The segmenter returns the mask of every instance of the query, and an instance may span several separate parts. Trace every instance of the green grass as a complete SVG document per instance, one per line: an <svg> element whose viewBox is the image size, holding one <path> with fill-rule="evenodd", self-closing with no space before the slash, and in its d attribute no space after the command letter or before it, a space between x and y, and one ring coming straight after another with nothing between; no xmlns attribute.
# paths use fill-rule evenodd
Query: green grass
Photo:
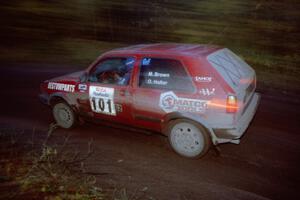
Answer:
<svg viewBox="0 0 300 200"><path fill-rule="evenodd" d="M170 42L214 44L227 47L238 54L251 64L258 74L266 74L260 77L260 81L282 86L282 81L273 80L272 75L281 74L285 82L294 82L290 85L286 85L283 87L296 87L298 83L293 81L299 77L300 69L299 43L300 33L298 23L300 19L300 3L294 0L282 1L273 0L271 1L251 0L241 1L237 0L177 1L151 1L143 2L132 0L126 2L118 0L112 2L94 1L89 2L70 0L49 2L32 0L23 2L11 1L3 3L0 9L0 21L2 25L0 51L0 62L33 63L45 63L57 65L61 64L73 66L73 65L85 67L103 52L110 49L136 43L163 42Z"/></svg>
<svg viewBox="0 0 300 200"><path fill-rule="evenodd" d="M4 49L0 49L0 61L7 63L11 62L16 63L27 63L31 64L38 63L53 64L53 66L65 65L86 67L90 64L99 56L104 52L115 48L124 46L124 44L82 39L67 39L61 40L61 39L49 44L45 41L44 45L40 45L30 46L28 45L20 47L9 47Z"/></svg>
<svg viewBox="0 0 300 200"><path fill-rule="evenodd" d="M131 191L123 187L115 185L103 187L98 183L101 173L88 171L89 166L87 161L94 155L95 151L93 147L92 139L87 145L87 149L81 150L75 149L70 141L70 137L61 134L60 132L57 136L54 132L57 127L54 123L50 125L48 132L34 129L32 130L19 130L15 128L4 127L1 123L0 130L0 153L1 157L0 162L0 199L38 199L61 200L65 199L80 200L131 200L154 199L147 194L147 187ZM102 160L99 154L97 159Z"/></svg>

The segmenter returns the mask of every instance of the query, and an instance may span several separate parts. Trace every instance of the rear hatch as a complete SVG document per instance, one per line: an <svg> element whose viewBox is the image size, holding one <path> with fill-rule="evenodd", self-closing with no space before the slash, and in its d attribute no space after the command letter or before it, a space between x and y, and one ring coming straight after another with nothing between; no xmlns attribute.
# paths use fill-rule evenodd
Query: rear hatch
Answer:
<svg viewBox="0 0 300 200"><path fill-rule="evenodd" d="M226 82L235 92L239 102L239 107L243 109L239 109L238 115L242 115L244 113L251 98L252 97L256 87L256 80L255 71L244 61L230 50L226 48L217 51L211 54L207 58L208 62L211 64L224 79Z"/></svg>

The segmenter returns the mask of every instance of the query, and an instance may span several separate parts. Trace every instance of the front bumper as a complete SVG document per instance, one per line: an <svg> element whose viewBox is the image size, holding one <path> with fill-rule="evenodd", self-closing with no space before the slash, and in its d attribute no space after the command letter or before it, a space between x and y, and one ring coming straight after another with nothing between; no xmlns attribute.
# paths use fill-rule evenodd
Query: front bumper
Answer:
<svg viewBox="0 0 300 200"><path fill-rule="evenodd" d="M49 98L48 94L42 93L38 95L38 97L41 103L46 104L44 105L49 105Z"/></svg>
<svg viewBox="0 0 300 200"><path fill-rule="evenodd" d="M214 129L214 133L217 138L218 143L224 143L228 142L239 143L239 140L245 132L253 118L257 110L257 108L259 104L260 98L260 94L256 93L254 93L248 105L243 114L237 122L236 125L230 128L222 129Z"/></svg>

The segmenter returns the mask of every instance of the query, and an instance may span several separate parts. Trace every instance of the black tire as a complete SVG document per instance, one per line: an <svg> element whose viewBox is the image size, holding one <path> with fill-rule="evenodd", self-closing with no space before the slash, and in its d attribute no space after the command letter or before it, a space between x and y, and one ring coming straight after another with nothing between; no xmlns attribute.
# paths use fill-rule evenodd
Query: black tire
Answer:
<svg viewBox="0 0 300 200"><path fill-rule="evenodd" d="M193 121L185 119L178 119L170 122L167 129L168 139L171 146L174 151L178 154L185 157L192 158L199 158L204 156L208 151L211 145L211 140L209 135L204 127L197 123Z"/></svg>
<svg viewBox="0 0 300 200"><path fill-rule="evenodd" d="M53 116L58 126L63 127L61 128L69 129L75 126L77 121L77 118L75 113L71 107L67 104L64 102L57 102L52 108L52 110Z"/></svg>

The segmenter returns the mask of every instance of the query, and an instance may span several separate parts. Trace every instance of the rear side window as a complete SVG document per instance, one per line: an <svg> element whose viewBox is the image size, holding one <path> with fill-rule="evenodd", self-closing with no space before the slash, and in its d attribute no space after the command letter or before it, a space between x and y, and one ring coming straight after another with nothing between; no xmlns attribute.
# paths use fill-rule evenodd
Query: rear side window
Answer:
<svg viewBox="0 0 300 200"><path fill-rule="evenodd" d="M250 66L244 61L228 49L225 48L217 51L209 55L207 58L209 62L222 76L229 85L234 88L238 88L240 83L241 78L246 78L250 76L250 75L254 73Z"/></svg>
<svg viewBox="0 0 300 200"><path fill-rule="evenodd" d="M185 70L183 66L180 61L171 59L151 58L143 58L140 69L139 82L139 86L143 88L147 88L167 90L173 90L180 91L193 92L194 88L191 79Z"/></svg>

